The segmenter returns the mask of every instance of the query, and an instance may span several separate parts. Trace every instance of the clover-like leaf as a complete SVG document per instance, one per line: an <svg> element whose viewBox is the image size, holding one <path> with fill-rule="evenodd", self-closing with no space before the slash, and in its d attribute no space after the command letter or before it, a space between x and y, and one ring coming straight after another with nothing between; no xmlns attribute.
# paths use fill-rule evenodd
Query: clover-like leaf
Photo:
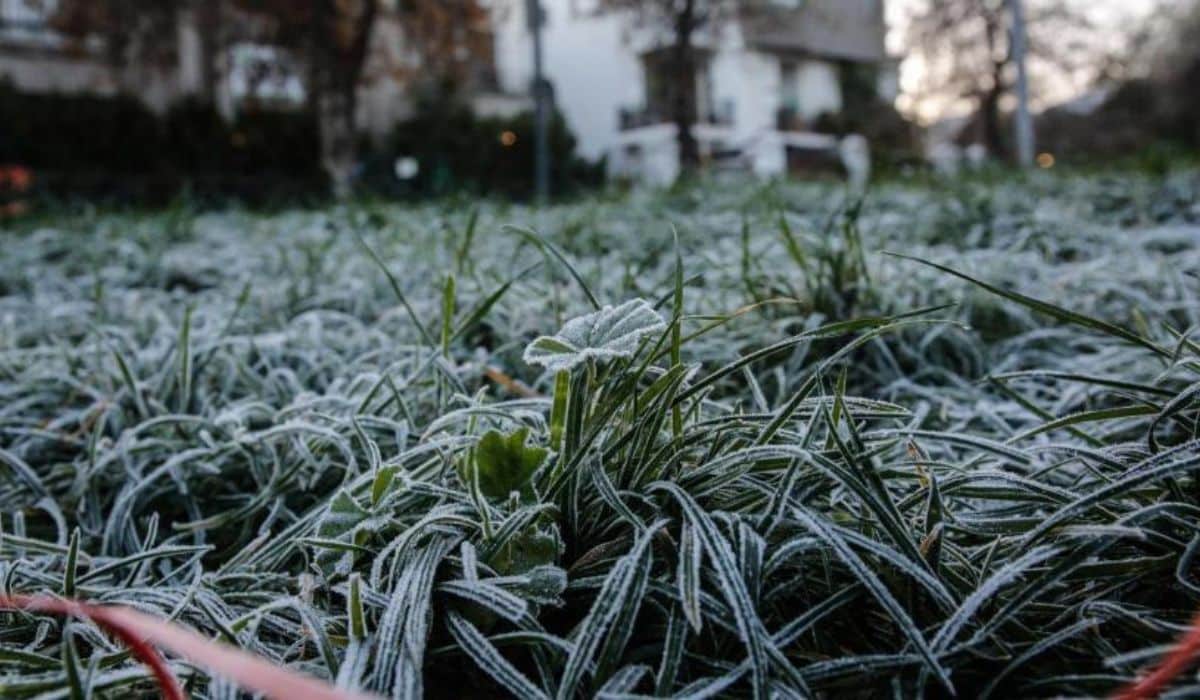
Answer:
<svg viewBox="0 0 1200 700"><path fill-rule="evenodd" d="M340 542L348 546L344 549L325 546L317 553L316 560L319 568L328 576L336 573L348 574L354 560L352 547L360 545L374 532L387 523L387 518L378 516L365 508L344 488L335 495L318 521L316 530L317 538L327 544Z"/></svg>
<svg viewBox="0 0 1200 700"><path fill-rule="evenodd" d="M559 567L547 564L536 564L527 569L519 576L513 577L507 588L532 602L548 605L562 605L561 595L566 590L568 579L566 571ZM546 555L541 558L552 563L561 552L561 544L556 531L547 536L542 534L542 539L537 544Z"/></svg>
<svg viewBox="0 0 1200 700"><path fill-rule="evenodd" d="M525 575L535 571L540 571L539 575L547 574L543 570L555 564L564 551L564 546L557 526L552 523L533 523L508 540L488 563L497 572L507 576ZM562 586L555 590L553 585L541 591L540 596L548 600L555 599L563 591ZM524 594L531 595L540 585L518 586ZM536 583L531 580L521 583L530 584ZM544 584L554 582L540 581Z"/></svg>
<svg viewBox="0 0 1200 700"><path fill-rule="evenodd" d="M664 331L666 325L661 316L644 299L635 299L615 307L607 306L598 311L569 320L556 335L539 337L526 348L523 359L528 363L543 366L554 372L571 369L591 358L602 359L633 356L644 337Z"/></svg>
<svg viewBox="0 0 1200 700"><path fill-rule="evenodd" d="M479 488L485 496L492 499L503 499L515 491L522 491L546 458L548 452L545 448L526 446L529 428L521 428L506 437L494 430L488 432L477 443L474 456Z"/></svg>

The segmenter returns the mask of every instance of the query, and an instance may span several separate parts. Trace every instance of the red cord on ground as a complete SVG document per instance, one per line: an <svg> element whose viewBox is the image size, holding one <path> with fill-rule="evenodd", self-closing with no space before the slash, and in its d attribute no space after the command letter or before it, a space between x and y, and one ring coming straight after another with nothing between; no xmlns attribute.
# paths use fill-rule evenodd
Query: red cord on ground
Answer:
<svg viewBox="0 0 1200 700"><path fill-rule="evenodd" d="M1192 664L1200 650L1200 612L1192 620L1190 629L1181 637L1175 646L1156 668L1149 674L1129 685L1114 696L1116 700L1144 700L1157 697L1169 684Z"/></svg>
<svg viewBox="0 0 1200 700"><path fill-rule="evenodd" d="M48 596L0 596L0 609L9 608L41 613L68 615L89 619L119 639L144 664L150 668L166 700L184 700L185 696L177 680L156 648L162 648L210 671L228 678L246 690L277 700L378 700L376 696L353 690L337 688L320 679L282 667L254 654L210 639L192 629L122 606L101 606Z"/></svg>
<svg viewBox="0 0 1200 700"><path fill-rule="evenodd" d="M17 596L0 596L0 607L60 615L68 615L91 620L116 637L132 652L135 657L150 669L158 684L165 700L186 700L186 696L177 680L160 654L133 631L118 621L112 619L105 608L75 601L44 596Z"/></svg>

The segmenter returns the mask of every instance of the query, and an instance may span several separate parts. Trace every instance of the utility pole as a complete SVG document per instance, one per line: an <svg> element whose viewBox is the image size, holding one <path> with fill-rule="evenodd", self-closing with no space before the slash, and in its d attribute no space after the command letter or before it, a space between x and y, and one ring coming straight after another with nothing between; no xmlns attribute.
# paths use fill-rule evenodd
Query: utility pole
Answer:
<svg viewBox="0 0 1200 700"><path fill-rule="evenodd" d="M1019 166L1026 168L1031 167L1034 162L1034 129L1029 106L1028 76L1026 63L1027 39L1025 22L1021 0L1008 0L1012 17L1012 39L1013 56L1017 69L1017 93L1018 103L1015 124L1017 153Z"/></svg>
<svg viewBox="0 0 1200 700"><path fill-rule="evenodd" d="M550 187L549 120L549 110L550 86L544 75L542 32L544 17L540 0L526 0L526 14L533 45L533 64L534 74L532 86L532 94L535 105L535 192L537 201L543 205L548 199Z"/></svg>

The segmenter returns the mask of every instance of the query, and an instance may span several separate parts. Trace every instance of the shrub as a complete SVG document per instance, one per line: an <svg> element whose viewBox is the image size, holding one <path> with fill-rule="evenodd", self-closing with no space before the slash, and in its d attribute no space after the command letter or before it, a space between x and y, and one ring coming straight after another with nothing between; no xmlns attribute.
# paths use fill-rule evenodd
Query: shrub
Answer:
<svg viewBox="0 0 1200 700"><path fill-rule="evenodd" d="M160 161L162 125L136 98L125 96L102 97L31 94L20 92L9 83L0 83L0 122L5 126L0 132L0 161L19 163L39 169L58 170L78 169L89 170L104 170L116 173L144 172L154 169Z"/></svg>
<svg viewBox="0 0 1200 700"><path fill-rule="evenodd" d="M413 118L399 124L383 147L370 153L364 184L374 191L393 194L443 195L457 192L518 198L528 197L534 189L534 114L526 111L511 117L483 117L475 114L469 106L457 101L433 100L420 103ZM561 114L556 112L552 115L549 138L553 195L569 194L603 182L603 166L585 163L575 155L576 141ZM409 182L398 182L392 168L398 157L413 157L419 164L419 174Z"/></svg>
<svg viewBox="0 0 1200 700"><path fill-rule="evenodd" d="M317 150L316 121L307 113L247 112L239 115L233 125L226 122L211 104L191 99L172 106L160 119L134 97L121 95L108 97L28 94L2 83L0 93L0 163L19 163L34 170L38 192L55 196L95 198L147 204L165 203L187 187L196 198L207 199L232 197L257 202L323 192L324 179Z"/></svg>
<svg viewBox="0 0 1200 700"><path fill-rule="evenodd" d="M905 165L921 163L919 131L918 127L903 116L893 105L877 100L871 100L852 110L846 109L837 113L826 112L819 115L814 125L814 131L843 137L849 134L860 134L866 137L870 143L873 166L883 173L893 172Z"/></svg>

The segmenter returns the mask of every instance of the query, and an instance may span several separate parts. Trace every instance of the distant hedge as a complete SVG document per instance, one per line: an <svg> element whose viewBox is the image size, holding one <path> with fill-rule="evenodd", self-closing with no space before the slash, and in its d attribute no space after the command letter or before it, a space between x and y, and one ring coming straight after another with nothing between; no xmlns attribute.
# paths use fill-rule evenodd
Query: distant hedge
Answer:
<svg viewBox="0 0 1200 700"><path fill-rule="evenodd" d="M362 185L382 194L441 195L460 192L478 195L491 195L519 199L528 197L534 190L535 155L534 116L530 111L510 117L483 117L475 114L468 105L451 101L428 101L420 103L413 117L397 125L384 145L372 151L367 159ZM560 196L603 183L604 163L588 163L575 155L576 140L560 113L552 114L550 140L552 196ZM399 180L394 173L395 160L405 157L416 159L418 174L406 181Z"/></svg>
<svg viewBox="0 0 1200 700"><path fill-rule="evenodd" d="M26 93L0 82L0 163L18 163L34 170L36 191L54 196L113 199L125 202L158 203L188 190L198 197L232 197L252 201L320 194L325 190L325 178L321 169L315 120L307 113L245 112L233 123L226 122L211 104L182 101L160 118L132 96L107 97Z"/></svg>
<svg viewBox="0 0 1200 700"><path fill-rule="evenodd" d="M167 201L185 191L198 199L233 198L256 203L324 196L328 186L320 163L318 126L313 116L305 112L247 111L228 124L210 103L181 101L160 118L133 96L106 97L29 94L0 81L0 164L20 164L34 170L37 192L53 196L113 200L124 203L153 204ZM457 193L522 198L533 192L534 155L533 114L525 113L508 118L477 116L467 104L437 100L421 102L414 117L398 125L383 145L363 144L358 189L385 196L424 196ZM550 138L554 195L565 194L603 182L603 165L585 163L574 155L576 141L560 114L554 114ZM399 157L415 158L420 172L408 181L396 177L394 164Z"/></svg>

